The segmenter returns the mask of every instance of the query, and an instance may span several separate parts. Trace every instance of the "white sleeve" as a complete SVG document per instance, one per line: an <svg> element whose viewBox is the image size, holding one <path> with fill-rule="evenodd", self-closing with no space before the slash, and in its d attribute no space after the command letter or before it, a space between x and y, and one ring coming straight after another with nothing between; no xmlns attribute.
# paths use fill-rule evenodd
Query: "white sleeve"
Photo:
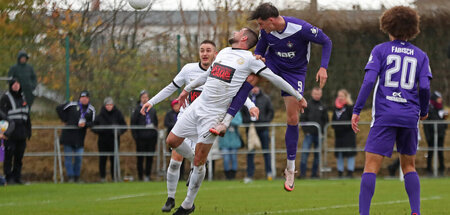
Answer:
<svg viewBox="0 0 450 215"><path fill-rule="evenodd" d="M194 89L205 84L208 77L210 73L211 69L211 66L209 69L196 79L193 81L188 85L184 88L185 91L190 92Z"/></svg>
<svg viewBox="0 0 450 215"><path fill-rule="evenodd" d="M247 108L249 110L254 107L256 107L256 106L247 96L247 98L244 104Z"/></svg>
<svg viewBox="0 0 450 215"><path fill-rule="evenodd" d="M147 103L152 104L150 105L154 106L162 101L174 93L178 88L174 83L175 82L172 82L164 88L157 94L150 99Z"/></svg>
<svg viewBox="0 0 450 215"><path fill-rule="evenodd" d="M279 76L273 73L269 68L262 69L264 70L259 71L259 75L265 78L271 82L274 85L280 89L295 97L298 101L302 99L304 97L288 83L283 79Z"/></svg>

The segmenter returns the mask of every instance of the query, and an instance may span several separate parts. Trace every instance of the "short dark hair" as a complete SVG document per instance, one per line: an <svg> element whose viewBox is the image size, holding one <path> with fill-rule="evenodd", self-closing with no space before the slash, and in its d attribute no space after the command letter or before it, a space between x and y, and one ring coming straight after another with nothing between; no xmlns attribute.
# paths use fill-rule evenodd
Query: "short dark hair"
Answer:
<svg viewBox="0 0 450 215"><path fill-rule="evenodd" d="M205 44L210 44L215 47L216 47L216 44L211 40L206 39L208 40L203 40L200 44L200 45Z"/></svg>
<svg viewBox="0 0 450 215"><path fill-rule="evenodd" d="M258 34L254 32L254 31L249 28L245 28L245 33L244 33L247 37L247 48L250 49L254 47L257 44L258 40Z"/></svg>
<svg viewBox="0 0 450 215"><path fill-rule="evenodd" d="M400 6L396 6L384 12L380 19L380 28L383 32L391 35L397 39L406 40L413 39L419 34L420 30L419 28L420 18L417 12L410 7Z"/></svg>
<svg viewBox="0 0 450 215"><path fill-rule="evenodd" d="M261 18L262 20L266 20L269 18L273 17L277 17L279 16L279 12L277 8L270 3L263 3L260 5L253 11L248 19L249 20L255 20Z"/></svg>

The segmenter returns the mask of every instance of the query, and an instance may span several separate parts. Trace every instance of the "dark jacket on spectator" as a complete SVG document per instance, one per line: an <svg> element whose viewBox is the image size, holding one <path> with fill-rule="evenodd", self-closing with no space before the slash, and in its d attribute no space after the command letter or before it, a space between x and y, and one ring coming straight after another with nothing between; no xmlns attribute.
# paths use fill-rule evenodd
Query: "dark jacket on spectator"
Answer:
<svg viewBox="0 0 450 215"><path fill-rule="evenodd" d="M89 104L85 106L82 106L83 110L86 110L85 118L86 122L85 127L81 128L73 129L63 129L61 136L61 144L66 145L77 147L84 147L84 141L86 133L87 128L92 126L95 119L95 108ZM81 116L81 110L79 102L71 102L63 104L57 106L56 110L60 119L67 125L73 126L77 126Z"/></svg>
<svg viewBox="0 0 450 215"><path fill-rule="evenodd" d="M13 132L15 127L15 123L14 120L9 119L6 114L2 111L0 109L0 120L4 120L8 122L9 124L8 123L8 127L4 133L2 134L8 138L10 137Z"/></svg>
<svg viewBox="0 0 450 215"><path fill-rule="evenodd" d="M427 120L445 120L444 118L439 115L439 111L441 111L444 109L437 109L432 105L430 103L429 107L429 111ZM432 124L424 124L423 126L425 135L428 141L433 139L434 131L434 125ZM446 124L438 124L437 127L438 132L438 137L442 138L443 137L445 136L446 130L448 125Z"/></svg>
<svg viewBox="0 0 450 215"><path fill-rule="evenodd" d="M335 132L335 148L352 148L356 149L356 136L350 124L348 125L334 125L332 126ZM353 106L345 105L343 108L339 109L335 108L334 113L333 111L332 121L334 122L345 121L351 121L353 110ZM347 157L355 156L357 152L344 152L342 156ZM337 156L337 152L335 152L336 157Z"/></svg>
<svg viewBox="0 0 450 215"><path fill-rule="evenodd" d="M152 107L149 111L151 121L152 125L153 123L154 129L131 129L133 137L135 140L140 139L151 139L157 137L158 134L156 129L158 128L158 119L156 114L156 110ZM135 108L132 114L131 119L131 125L146 125L146 116L145 116L140 113L141 107L142 107L140 103L138 103Z"/></svg>
<svg viewBox="0 0 450 215"><path fill-rule="evenodd" d="M95 119L94 124L94 125L105 126L118 125L125 126L127 125L124 119L124 117L120 110L116 108L116 106L115 105L111 111L107 111L105 107L106 106L102 106L100 112ZM112 129L92 129L93 132L99 135L98 140L98 144L113 145L114 143L114 130ZM118 140L120 143L120 135L121 135L126 132L126 129L118 129Z"/></svg>
<svg viewBox="0 0 450 215"><path fill-rule="evenodd" d="M18 92L14 92L11 88L13 83L16 82L14 78L9 84L9 89L6 93L1 96L0 101L0 110L5 114L6 114L9 119L14 121L14 129L9 136L9 140L25 140L31 138L31 122L29 114L29 107L23 95L22 90L22 86Z"/></svg>
<svg viewBox="0 0 450 215"><path fill-rule="evenodd" d="M270 98L264 93L260 89L260 93L256 95L254 99L253 99L251 94L250 93L249 98L255 103L256 107L258 107L260 111L259 117L257 121L254 122L257 123L270 123L273 119L274 115L274 111ZM243 122L248 123L252 122L251 119L248 108L242 108L241 110ZM266 127L256 127L257 130L266 129L268 128Z"/></svg>
<svg viewBox="0 0 450 215"><path fill-rule="evenodd" d="M303 114L301 114L300 118L300 122L315 122L319 123L323 131L325 125L329 120L329 119L326 106L320 101L316 101L312 99L308 101L308 105ZM314 126L302 126L302 129L305 134L318 135L317 128Z"/></svg>
<svg viewBox="0 0 450 215"><path fill-rule="evenodd" d="M36 75L32 66L26 63L23 64L19 61L21 57L26 57L28 60L28 56L26 52L22 51L20 51L18 55L17 62L17 64L11 67L8 73L8 77L12 77L17 79L21 85L23 92L27 102L31 108L31 106L34 100L34 96L32 92L34 91L37 85L37 80Z"/></svg>
<svg viewBox="0 0 450 215"><path fill-rule="evenodd" d="M177 120L178 112L175 112L172 108L171 110L167 112L164 118L164 125L167 129L167 133L168 135L174 126Z"/></svg>

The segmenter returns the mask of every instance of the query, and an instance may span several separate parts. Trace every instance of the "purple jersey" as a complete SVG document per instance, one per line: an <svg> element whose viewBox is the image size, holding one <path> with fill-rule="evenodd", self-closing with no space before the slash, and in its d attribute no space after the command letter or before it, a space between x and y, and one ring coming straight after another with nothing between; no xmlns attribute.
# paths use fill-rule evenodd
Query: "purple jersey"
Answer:
<svg viewBox="0 0 450 215"><path fill-rule="evenodd" d="M369 72L374 73L373 79L378 78L376 82L373 100L372 117L372 126L391 126L398 127L417 128L419 115L426 115L428 103L427 99L418 98L426 96L419 96L418 88L429 90L429 80L432 76L428 56L421 50L408 42L395 40L377 45L372 51L368 62L365 68L366 72L365 83ZM368 95L367 93L362 93L364 87L362 87L353 112L359 114Z"/></svg>
<svg viewBox="0 0 450 215"><path fill-rule="evenodd" d="M321 44L323 46L322 53L321 67L327 68L331 53L331 40L319 28L315 27L303 20L292 17L283 17L286 23L285 29L282 32L274 31L267 33L263 30L260 31L260 39L256 45L255 54L265 56L267 65L274 73L279 74L282 72L293 73L297 73L305 75L310 55L310 42Z"/></svg>

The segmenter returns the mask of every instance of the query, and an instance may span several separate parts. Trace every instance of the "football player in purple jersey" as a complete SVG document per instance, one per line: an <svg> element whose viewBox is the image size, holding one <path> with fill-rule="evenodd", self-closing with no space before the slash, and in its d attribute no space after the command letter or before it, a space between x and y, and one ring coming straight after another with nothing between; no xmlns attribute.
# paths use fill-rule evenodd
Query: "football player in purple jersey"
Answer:
<svg viewBox="0 0 450 215"><path fill-rule="evenodd" d="M355 132L359 131L358 125L359 115L371 91L375 88L373 95L372 122L365 149L365 166L361 181L359 200L359 211L361 215L368 215L371 201L375 188L376 175L380 169L384 156L391 157L394 144L397 143L397 150L400 154L401 167L404 174L405 188L409 198L412 215L420 215L420 186L419 177L415 168L415 158L418 142L418 119L423 120L427 118L430 93L430 81L432 77L428 56L422 50L408 42L419 33L419 16L416 11L408 7L398 6L385 11L380 19L380 29L389 35L390 41L376 45L372 51L365 69L365 76L354 109L352 119L352 127Z"/></svg>

